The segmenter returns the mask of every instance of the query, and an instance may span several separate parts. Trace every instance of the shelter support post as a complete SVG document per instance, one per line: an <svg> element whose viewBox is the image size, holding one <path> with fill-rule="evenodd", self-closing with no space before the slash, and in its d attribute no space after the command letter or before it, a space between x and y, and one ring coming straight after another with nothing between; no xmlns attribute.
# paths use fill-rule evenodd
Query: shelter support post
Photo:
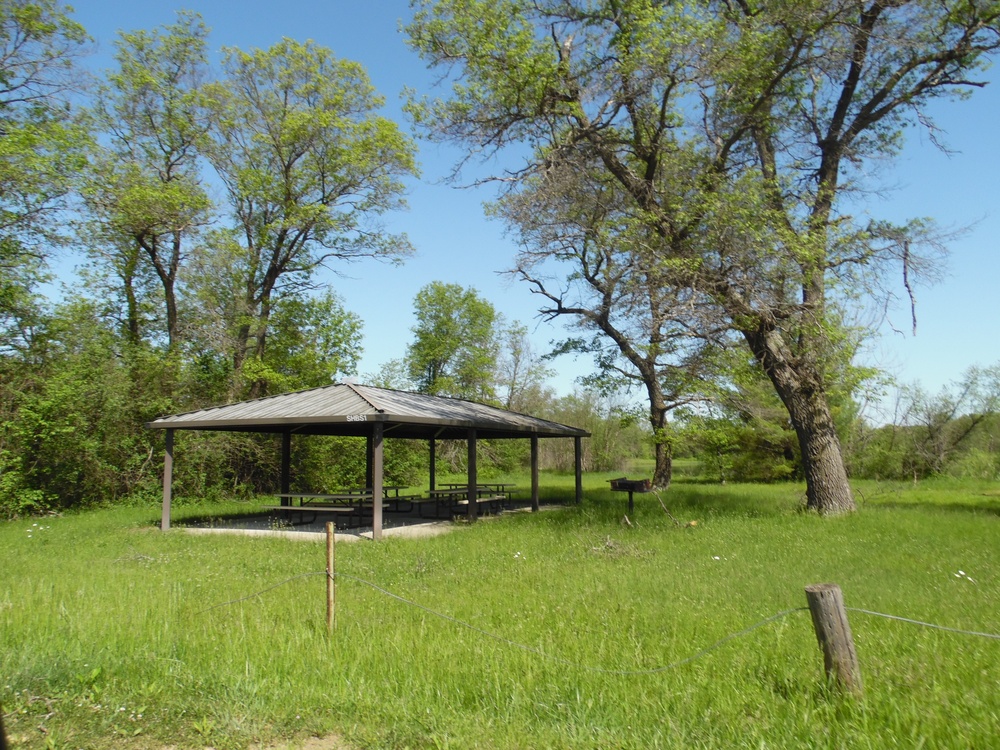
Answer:
<svg viewBox="0 0 1000 750"><path fill-rule="evenodd" d="M471 522L478 518L478 502L477 504L478 490L477 459L477 433L475 428L469 428L468 434L468 517Z"/></svg>
<svg viewBox="0 0 1000 750"><path fill-rule="evenodd" d="M368 469L371 479L370 486L372 490L373 514L373 540L380 540L382 536L383 504L383 481L384 459L383 444L384 424L380 421L374 422L370 443L371 449L370 453L371 459L368 464Z"/></svg>
<svg viewBox="0 0 1000 750"><path fill-rule="evenodd" d="M280 480L280 491L284 496L290 492L291 441L291 432L283 432L282 437ZM290 498L281 497L281 505L285 505L290 503Z"/></svg>
<svg viewBox="0 0 1000 750"><path fill-rule="evenodd" d="M531 511L536 513L539 509L539 444L537 435L532 435L530 441L531 482Z"/></svg>
<svg viewBox="0 0 1000 750"><path fill-rule="evenodd" d="M174 438L174 429L167 429L165 433L165 449L163 479L163 497L161 523L161 531L167 531L170 527L170 522L172 491L173 442Z"/></svg>
<svg viewBox="0 0 1000 750"><path fill-rule="evenodd" d="M429 441L429 489L432 491L436 489L436 439L432 437Z"/></svg>
<svg viewBox="0 0 1000 750"><path fill-rule="evenodd" d="M368 435L366 442L366 464L365 487L372 488L374 485L374 474L373 470L374 458L374 435Z"/></svg>
<svg viewBox="0 0 1000 750"><path fill-rule="evenodd" d="M575 475L576 493L575 500L577 504L582 503L583 492L582 483L582 438L578 436L574 438L575 466Z"/></svg>

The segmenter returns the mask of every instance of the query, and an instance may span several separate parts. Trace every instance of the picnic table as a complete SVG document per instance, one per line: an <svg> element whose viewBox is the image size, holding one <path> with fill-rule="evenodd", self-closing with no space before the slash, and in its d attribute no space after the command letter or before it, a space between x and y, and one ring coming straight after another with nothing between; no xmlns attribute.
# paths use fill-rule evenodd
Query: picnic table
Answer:
<svg viewBox="0 0 1000 750"><path fill-rule="evenodd" d="M442 509L448 510L448 516L467 514L469 505L469 493L468 486L455 483L448 483L440 489L428 490L428 496L434 503L435 517L440 517ZM495 513L501 511L504 496L496 493L481 485L476 486L476 497L478 505L487 513ZM420 505L420 516L424 517L424 504Z"/></svg>
<svg viewBox="0 0 1000 750"><path fill-rule="evenodd" d="M348 524L356 519L359 526L366 511L371 510L374 496L370 490L361 489L357 490L346 490L333 493L277 493L281 505L264 507L279 511L291 519L293 515L303 519L300 523L308 524L316 520L320 514L336 515L346 519ZM299 504L295 505L297 499Z"/></svg>
<svg viewBox="0 0 1000 750"><path fill-rule="evenodd" d="M485 494L499 494L510 500L516 484L503 482L477 482L476 486L480 495ZM447 489L461 489L469 487L467 483L441 483L441 487Z"/></svg>

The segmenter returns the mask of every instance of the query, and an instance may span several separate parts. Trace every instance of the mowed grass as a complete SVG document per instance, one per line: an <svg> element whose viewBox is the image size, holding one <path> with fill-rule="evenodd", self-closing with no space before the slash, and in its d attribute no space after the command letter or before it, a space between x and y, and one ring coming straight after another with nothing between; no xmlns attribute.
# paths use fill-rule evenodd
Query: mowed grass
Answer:
<svg viewBox="0 0 1000 750"><path fill-rule="evenodd" d="M584 505L490 519L432 539L338 544L337 628L328 637L325 620L325 548L322 543L158 532L156 508L118 509L0 524L0 700L15 747L248 747L336 732L356 748L758 748L995 747L1000 735L1000 640L953 633L853 612L849 613L866 686L862 699L843 698L824 686L822 660L807 611L794 611L678 667L661 670L777 613L805 606L804 586L824 581L841 584L847 605L972 631L1000 634L1000 497L994 484L859 485L859 512L831 520L800 511L803 487L677 484L662 497L678 527L652 495L638 495L630 526L623 523L626 495L607 491L606 476L588 476ZM183 507L174 516L232 513L237 506ZM542 478L552 497L572 489L572 478Z"/></svg>

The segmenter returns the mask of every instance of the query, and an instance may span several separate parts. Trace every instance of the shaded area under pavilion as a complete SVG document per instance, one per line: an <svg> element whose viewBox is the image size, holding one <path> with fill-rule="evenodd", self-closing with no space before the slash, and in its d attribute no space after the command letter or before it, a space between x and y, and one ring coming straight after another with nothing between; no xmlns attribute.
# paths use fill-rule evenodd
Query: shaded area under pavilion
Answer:
<svg viewBox="0 0 1000 750"><path fill-rule="evenodd" d="M468 446L468 512L470 520L477 518L477 441L481 439L529 439L531 444L531 508L537 511L539 504L538 442L540 438L574 439L575 501L582 500L582 439L590 434L577 428L473 402L342 382L337 384L158 418L145 426L166 431L161 529L170 528L174 430L205 430L266 433L282 435L280 492L288 495L291 482L291 443L293 436L328 435L366 438L366 487L371 490L373 501L373 539L381 539L383 502L383 445L385 437L427 441L429 448L430 490L435 490L436 440L465 440Z"/></svg>

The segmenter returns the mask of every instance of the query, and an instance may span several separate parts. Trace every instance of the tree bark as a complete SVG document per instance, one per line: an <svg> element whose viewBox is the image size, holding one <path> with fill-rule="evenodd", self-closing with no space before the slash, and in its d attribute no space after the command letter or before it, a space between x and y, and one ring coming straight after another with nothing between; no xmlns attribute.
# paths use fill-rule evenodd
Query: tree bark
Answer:
<svg viewBox="0 0 1000 750"><path fill-rule="evenodd" d="M652 480L653 486L663 489L669 488L672 478L672 451L670 441L665 437L668 429L668 411L658 382L655 377L644 378L650 407L650 423L653 431L654 451L654 474Z"/></svg>
<svg viewBox="0 0 1000 750"><path fill-rule="evenodd" d="M856 507L844 464L841 447L818 365L811 359L794 359L776 330L758 329L742 332L754 355L761 364L787 409L799 442L803 470L807 484L807 507L828 516L854 511Z"/></svg>

